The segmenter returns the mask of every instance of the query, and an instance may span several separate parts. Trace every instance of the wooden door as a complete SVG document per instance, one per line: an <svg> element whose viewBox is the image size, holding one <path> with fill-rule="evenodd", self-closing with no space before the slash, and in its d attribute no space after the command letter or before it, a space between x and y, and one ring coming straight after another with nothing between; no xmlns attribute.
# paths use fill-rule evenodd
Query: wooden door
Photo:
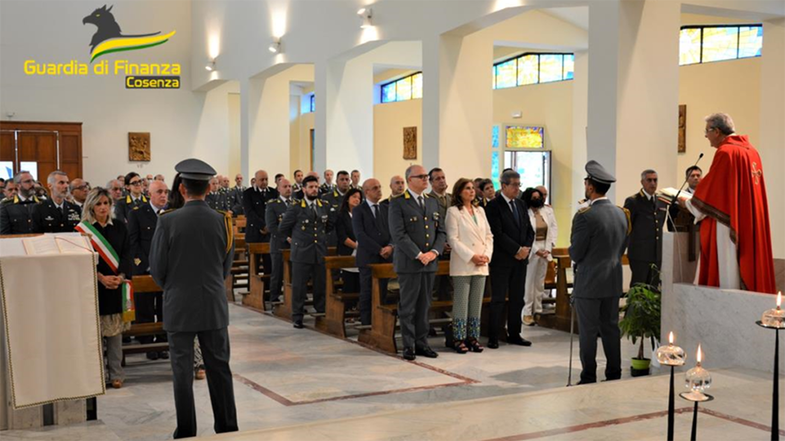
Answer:
<svg viewBox="0 0 785 441"><path fill-rule="evenodd" d="M61 170L68 174L69 179L82 178L82 130L81 123L64 123L0 121L0 162L5 167L10 167L10 174L14 174L22 170L32 171L40 182L45 183L48 174L55 170ZM5 176L6 172L4 167L0 172Z"/></svg>

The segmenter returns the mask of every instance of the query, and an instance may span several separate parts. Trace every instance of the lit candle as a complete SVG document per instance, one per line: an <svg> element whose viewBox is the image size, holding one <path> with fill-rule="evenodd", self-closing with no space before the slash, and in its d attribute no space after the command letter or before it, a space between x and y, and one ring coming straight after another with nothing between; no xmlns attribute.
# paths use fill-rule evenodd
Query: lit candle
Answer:
<svg viewBox="0 0 785 441"><path fill-rule="evenodd" d="M690 390L692 394L699 396L703 395L703 391L711 386L712 380L711 376L707 370L702 367L702 362L703 356L700 344L698 347L696 360L697 360L696 366L688 371L686 374L685 385Z"/></svg>
<svg viewBox="0 0 785 441"><path fill-rule="evenodd" d="M700 343L697 350L697 354L696 358L697 362L697 366L701 366L702 356L701 347Z"/></svg>
<svg viewBox="0 0 785 441"><path fill-rule="evenodd" d="M782 294L780 290L777 296L776 304L776 308L765 311L762 317L761 322L762 326L777 328L785 328L785 310L781 310Z"/></svg>
<svg viewBox="0 0 785 441"><path fill-rule="evenodd" d="M670 343L666 346L661 346L657 349L656 354L658 362L662 365L673 366L680 366L684 364L686 357L686 355L682 348L674 345L674 333L671 331L668 339Z"/></svg>

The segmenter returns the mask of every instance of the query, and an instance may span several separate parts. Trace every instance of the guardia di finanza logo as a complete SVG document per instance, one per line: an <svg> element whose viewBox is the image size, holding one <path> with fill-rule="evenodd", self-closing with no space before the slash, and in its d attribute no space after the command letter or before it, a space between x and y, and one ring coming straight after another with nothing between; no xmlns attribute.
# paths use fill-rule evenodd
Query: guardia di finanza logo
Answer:
<svg viewBox="0 0 785 441"><path fill-rule="evenodd" d="M90 43L91 49L91 63L98 58L109 53L144 49L164 44L175 34L175 30L162 36L160 31L148 34L127 35L123 35L120 27L111 12L113 5L108 8L104 5L103 7L97 9L91 14L83 19L83 24L92 24L96 26L97 30Z"/></svg>

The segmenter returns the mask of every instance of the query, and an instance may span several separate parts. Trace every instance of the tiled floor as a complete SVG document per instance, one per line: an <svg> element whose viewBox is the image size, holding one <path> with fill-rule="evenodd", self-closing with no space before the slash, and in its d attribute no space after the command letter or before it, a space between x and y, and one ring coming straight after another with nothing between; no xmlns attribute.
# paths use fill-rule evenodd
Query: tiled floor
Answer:
<svg viewBox="0 0 785 441"><path fill-rule="evenodd" d="M662 416L594 427L584 425L666 410L662 376L630 380L626 369L624 381L566 389L569 354L569 334L537 327L524 329L524 336L535 343L529 348L506 346L479 354L459 355L443 347L443 339L433 338L430 344L441 353L438 359L418 358L416 364L310 330L295 330L286 321L232 305L230 330L235 391L241 439L486 439L504 437L562 439L629 439L631 433L654 437L665 421ZM158 440L169 439L175 427L170 371L167 361L150 362L140 355L128 358L126 386L119 390L111 390L98 399L99 421L79 425L27 431L11 431L0 434L2 440L35 439L63 439ZM206 382L194 383L200 436L212 436L212 416ZM764 407L754 398L745 405L753 411L749 420L766 424ZM708 434L713 423L722 434L727 420L701 414ZM727 388L718 380L718 400L709 407L736 416L719 397ZM728 373L726 380L737 386L767 384L764 379L742 380ZM766 434L759 429L741 425L738 434ZM636 351L625 339L623 346L624 361ZM573 381L577 381L579 366L576 341ZM576 435L566 428L581 426L584 436ZM688 427L690 415L679 415L684 424ZM264 436L248 431L265 430Z"/></svg>

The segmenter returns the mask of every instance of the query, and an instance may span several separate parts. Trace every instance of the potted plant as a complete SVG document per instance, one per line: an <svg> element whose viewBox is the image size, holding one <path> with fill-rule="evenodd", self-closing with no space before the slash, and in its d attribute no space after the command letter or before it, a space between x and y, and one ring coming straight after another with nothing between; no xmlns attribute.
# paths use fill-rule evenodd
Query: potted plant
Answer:
<svg viewBox="0 0 785 441"><path fill-rule="evenodd" d="M645 284L636 284L626 293L626 303L622 309L624 316L619 325L622 335L627 336L635 345L640 338L640 344L637 356L632 358L632 376L649 375L650 359L644 357L644 343L645 339L651 339L653 346L655 340L659 340L661 321L661 294L658 288Z"/></svg>

